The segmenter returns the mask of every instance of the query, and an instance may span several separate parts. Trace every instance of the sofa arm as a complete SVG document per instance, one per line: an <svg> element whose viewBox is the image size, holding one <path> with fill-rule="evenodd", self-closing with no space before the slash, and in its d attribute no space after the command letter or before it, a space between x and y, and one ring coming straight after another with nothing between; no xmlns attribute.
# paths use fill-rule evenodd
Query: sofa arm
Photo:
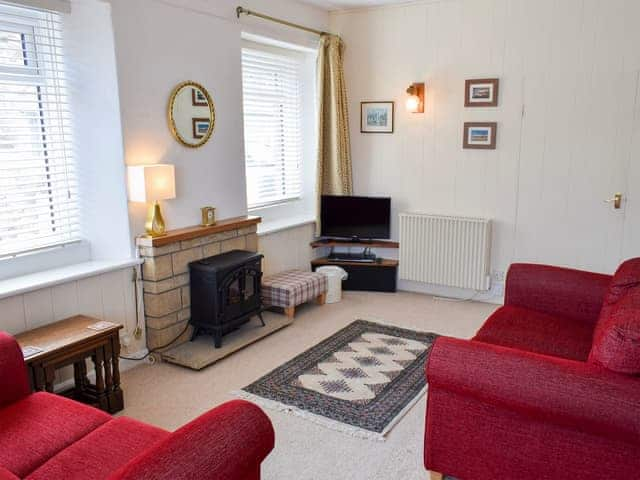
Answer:
<svg viewBox="0 0 640 480"><path fill-rule="evenodd" d="M30 393L30 388L25 364L21 348L13 337L6 333L0 331L0 408L15 402L26 396Z"/></svg>
<svg viewBox="0 0 640 480"><path fill-rule="evenodd" d="M441 337L434 343L427 366L427 378L430 389L442 389L459 395L468 396L485 403L522 414L536 419L610 438L627 440L637 445L640 441L640 379L612 372L591 364L541 355L481 342Z"/></svg>
<svg viewBox="0 0 640 480"><path fill-rule="evenodd" d="M135 458L109 478L123 480L185 480L189 479L210 480L235 480L255 478L262 462L274 447L274 430L268 417L256 406L246 401L236 400L224 404L204 414L175 432L156 446Z"/></svg>
<svg viewBox="0 0 640 480"><path fill-rule="evenodd" d="M607 275L551 266L519 263L511 265L507 277L505 295L505 304L527 308L549 314L585 321L594 324L597 320L612 277Z"/></svg>

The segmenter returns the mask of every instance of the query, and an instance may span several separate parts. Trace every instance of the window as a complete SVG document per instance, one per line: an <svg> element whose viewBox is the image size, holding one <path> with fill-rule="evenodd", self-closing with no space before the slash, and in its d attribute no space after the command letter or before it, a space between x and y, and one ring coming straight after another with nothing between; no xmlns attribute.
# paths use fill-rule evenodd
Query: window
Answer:
<svg viewBox="0 0 640 480"><path fill-rule="evenodd" d="M59 14L0 4L0 258L74 242L80 240L77 176L72 152L70 106L66 82L62 44L62 26Z"/></svg>
<svg viewBox="0 0 640 480"><path fill-rule="evenodd" d="M307 59L302 52L252 43L242 49L245 151L246 161L247 195L249 210L297 199L302 195L302 169L303 147L302 141L303 77Z"/></svg>

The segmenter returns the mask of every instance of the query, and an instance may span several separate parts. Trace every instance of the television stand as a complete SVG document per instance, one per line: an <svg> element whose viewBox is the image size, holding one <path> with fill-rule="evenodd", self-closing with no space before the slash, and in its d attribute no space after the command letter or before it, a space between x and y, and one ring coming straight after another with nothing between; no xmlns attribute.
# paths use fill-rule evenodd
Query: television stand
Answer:
<svg viewBox="0 0 640 480"><path fill-rule="evenodd" d="M311 243L311 248L320 248L327 247L331 248L329 256L315 259L311 261L311 267L313 271L322 266L339 266L348 272L348 278L343 283L343 290L395 292L397 288L397 274L399 262L395 260L378 257L369 250L373 248L385 248L396 249L400 247L398 242L377 240L354 242L350 240L322 239ZM355 246L363 247L364 251L355 254L339 252L335 252L335 247L353 247Z"/></svg>
<svg viewBox="0 0 640 480"><path fill-rule="evenodd" d="M331 250L328 256L328 260L336 262L346 262L369 263L376 263L376 255L371 252L370 248L365 248L362 252L358 253L353 253L335 252L334 247L331 247Z"/></svg>
<svg viewBox="0 0 640 480"><path fill-rule="evenodd" d="M380 240L361 240L357 241L338 239L332 239L321 239L311 242L310 246L313 248L330 247L349 247L360 246L366 248L380 248L399 249L399 243L394 241Z"/></svg>

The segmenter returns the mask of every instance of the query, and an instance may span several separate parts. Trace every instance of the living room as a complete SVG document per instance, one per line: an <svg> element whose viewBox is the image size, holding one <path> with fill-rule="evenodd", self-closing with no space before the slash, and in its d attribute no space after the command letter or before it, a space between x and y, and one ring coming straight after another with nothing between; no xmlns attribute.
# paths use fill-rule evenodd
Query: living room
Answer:
<svg viewBox="0 0 640 480"><path fill-rule="evenodd" d="M640 168L640 97L639 2L632 0L216 0L0 0L0 471L0 478L129 479L511 479L640 478Z"/></svg>

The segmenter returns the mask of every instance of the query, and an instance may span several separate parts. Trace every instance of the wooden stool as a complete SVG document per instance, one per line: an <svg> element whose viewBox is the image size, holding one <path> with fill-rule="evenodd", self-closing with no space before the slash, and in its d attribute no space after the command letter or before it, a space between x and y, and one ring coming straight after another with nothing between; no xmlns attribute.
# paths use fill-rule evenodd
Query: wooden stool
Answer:
<svg viewBox="0 0 640 480"><path fill-rule="evenodd" d="M302 304L315 299L318 304L322 305L325 303L328 284L326 276L322 274L297 270L289 270L263 279L262 284L262 296L265 307L279 307L284 309L285 313L289 318L293 318L295 314L295 308Z"/></svg>

